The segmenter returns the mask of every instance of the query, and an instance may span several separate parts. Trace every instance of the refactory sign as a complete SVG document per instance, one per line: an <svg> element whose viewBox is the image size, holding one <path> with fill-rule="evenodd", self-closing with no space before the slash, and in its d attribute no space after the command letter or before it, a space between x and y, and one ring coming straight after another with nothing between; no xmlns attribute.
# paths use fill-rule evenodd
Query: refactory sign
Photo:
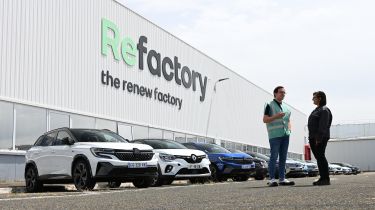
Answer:
<svg viewBox="0 0 375 210"><path fill-rule="evenodd" d="M138 59L138 69L143 71L147 64L148 71L154 76L161 77L169 82L173 80L178 85L182 85L187 89L192 89L195 93L198 85L201 93L200 98L201 103L205 100L207 84L207 77L198 72L199 71L191 70L188 66L180 64L178 56L174 56L173 59L167 56L163 57L161 53L156 50L147 48L147 37L142 35L138 39L137 45L130 37L122 37L119 29L116 24L109 20L102 17L101 30L101 51L102 55L107 56L112 52L114 59L118 61L123 60L128 66L135 66ZM129 81L121 81L117 78L114 78L107 72L102 71L101 75L102 83L108 85L114 86L116 88L120 88L134 91L134 89L129 87ZM171 97L169 93L161 96L160 99L155 92L155 98L164 102L172 104ZM175 105L181 107L182 99L175 98L173 101L175 101ZM141 94L135 91L136 94Z"/></svg>

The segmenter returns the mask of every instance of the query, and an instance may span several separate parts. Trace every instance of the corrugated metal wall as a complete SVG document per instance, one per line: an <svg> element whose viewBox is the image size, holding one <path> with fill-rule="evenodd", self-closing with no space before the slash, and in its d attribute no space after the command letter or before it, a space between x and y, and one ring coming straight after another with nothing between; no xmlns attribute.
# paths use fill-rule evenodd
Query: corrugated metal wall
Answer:
<svg viewBox="0 0 375 210"><path fill-rule="evenodd" d="M348 138L363 137L375 136L375 123L367 123L363 124L343 124L333 125L331 128L331 138L338 139Z"/></svg>
<svg viewBox="0 0 375 210"><path fill-rule="evenodd" d="M326 153L327 160L330 162L343 162L351 164L361 168L361 170L366 171L375 171L375 155L374 151L375 145L375 139L362 140L358 139L359 140L353 140L333 141L329 141L327 146Z"/></svg>
<svg viewBox="0 0 375 210"><path fill-rule="evenodd" d="M205 136L211 99L213 99L210 123L207 133L210 137L268 147L267 133L262 120L264 103L272 99L272 95L251 83L160 28L112 0L99 0L95 1L83 0L6 0L0 3L0 43L0 99L45 107L64 111L75 112L110 119L162 128ZM163 57L167 56L171 58L178 56L179 62L209 78L204 102L200 102L200 88L196 92L178 85L173 81L168 82L162 78L151 75L147 67L142 71L137 66L129 67L123 60L115 61L111 53L107 56L101 55L101 23L103 17L117 24L122 37L131 37L136 43L141 35L147 36L148 40L147 46L148 50L154 49ZM173 106L133 94L101 84L101 70L109 71L112 76L154 89L156 86L160 91L184 99L181 110ZM305 133L306 115L292 108L293 132L290 147L291 152L302 153ZM212 98L214 83L219 79L227 77L231 79L217 84L216 94ZM237 55L246 58L246 55Z"/></svg>

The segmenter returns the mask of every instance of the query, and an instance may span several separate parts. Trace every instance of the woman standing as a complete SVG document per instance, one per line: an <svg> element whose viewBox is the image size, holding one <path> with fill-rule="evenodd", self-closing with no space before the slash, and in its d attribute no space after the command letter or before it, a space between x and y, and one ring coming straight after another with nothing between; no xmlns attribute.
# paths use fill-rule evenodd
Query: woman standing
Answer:
<svg viewBox="0 0 375 210"><path fill-rule="evenodd" d="M313 92L313 102L317 107L313 110L308 119L309 138L309 142L311 150L316 158L319 170L320 175L320 179L312 184L315 185L330 185L329 170L328 164L327 160L325 156L325 152L328 140L330 139L330 128L332 121L332 115L330 109L326 105L327 102L325 93L321 91Z"/></svg>

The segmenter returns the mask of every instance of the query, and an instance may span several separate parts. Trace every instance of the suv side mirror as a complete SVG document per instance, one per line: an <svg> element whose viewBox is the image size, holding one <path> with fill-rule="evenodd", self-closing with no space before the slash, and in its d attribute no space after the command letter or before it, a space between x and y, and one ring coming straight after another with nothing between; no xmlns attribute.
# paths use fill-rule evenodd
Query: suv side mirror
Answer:
<svg viewBox="0 0 375 210"><path fill-rule="evenodd" d="M71 145L75 142L71 141L71 139L69 137L64 137L62 140L62 144L65 145Z"/></svg>

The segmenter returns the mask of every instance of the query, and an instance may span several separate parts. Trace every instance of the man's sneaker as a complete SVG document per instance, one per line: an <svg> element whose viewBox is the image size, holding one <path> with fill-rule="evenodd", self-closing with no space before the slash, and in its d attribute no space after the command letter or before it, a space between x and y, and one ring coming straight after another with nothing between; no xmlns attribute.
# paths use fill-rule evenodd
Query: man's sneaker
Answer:
<svg viewBox="0 0 375 210"><path fill-rule="evenodd" d="M313 185L318 186L326 185L330 185L330 180L324 179L320 179L317 181L313 182Z"/></svg>
<svg viewBox="0 0 375 210"><path fill-rule="evenodd" d="M279 185L286 186L296 185L295 184L295 182L294 181L290 181L286 179L282 180L284 181L279 181Z"/></svg>
<svg viewBox="0 0 375 210"><path fill-rule="evenodd" d="M269 187L274 187L278 186L278 184L275 180L271 180L267 183Z"/></svg>

